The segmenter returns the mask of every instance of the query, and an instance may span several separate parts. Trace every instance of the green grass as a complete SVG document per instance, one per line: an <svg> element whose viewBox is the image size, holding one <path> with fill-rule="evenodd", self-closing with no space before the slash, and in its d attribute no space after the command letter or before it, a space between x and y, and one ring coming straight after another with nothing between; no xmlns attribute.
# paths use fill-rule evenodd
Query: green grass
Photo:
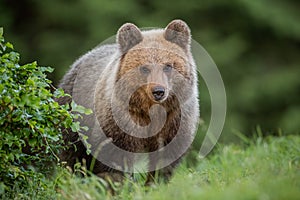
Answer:
<svg viewBox="0 0 300 200"><path fill-rule="evenodd" d="M21 187L16 188L16 199L147 199L151 200L156 199L190 199L246 199L259 199L263 200L284 199L300 199L300 136L286 136L284 137L271 137L264 139L259 138L254 141L249 141L247 146L230 145L219 147L207 158L198 161L197 166L190 168L180 166L168 184L162 183L147 187L143 186L143 177L137 175L134 180L128 178L123 184L115 184L112 186L116 192L113 196L105 187L106 182L100 181L96 176L87 176L83 178L70 174L67 170L58 168L58 171L55 177L48 185L43 188L34 186L28 191L22 191Z"/></svg>

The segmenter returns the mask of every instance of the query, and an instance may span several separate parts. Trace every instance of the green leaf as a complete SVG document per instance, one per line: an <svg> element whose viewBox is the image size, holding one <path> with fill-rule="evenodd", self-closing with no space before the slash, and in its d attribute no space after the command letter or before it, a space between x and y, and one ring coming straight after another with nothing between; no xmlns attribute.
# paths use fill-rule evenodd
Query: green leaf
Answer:
<svg viewBox="0 0 300 200"><path fill-rule="evenodd" d="M54 96L55 98L59 98L65 96L64 90L61 88L59 88L54 91Z"/></svg>
<svg viewBox="0 0 300 200"><path fill-rule="evenodd" d="M77 112L79 113L88 115L92 113L92 110L90 109L88 109L82 106L77 104L73 101L71 103L71 107L73 112Z"/></svg>
<svg viewBox="0 0 300 200"><path fill-rule="evenodd" d="M5 86L2 84L0 84L0 93L2 93L2 91L3 91Z"/></svg>
<svg viewBox="0 0 300 200"><path fill-rule="evenodd" d="M37 139L36 138L32 138L28 140L29 145L33 147L36 145L37 141Z"/></svg>
<svg viewBox="0 0 300 200"><path fill-rule="evenodd" d="M71 125L71 130L74 132L79 132L80 128L80 122L73 122Z"/></svg>
<svg viewBox="0 0 300 200"><path fill-rule="evenodd" d="M5 46L11 49L13 49L14 48L12 44L8 42L7 42Z"/></svg>
<svg viewBox="0 0 300 200"><path fill-rule="evenodd" d="M40 67L40 70L43 72L47 72L52 73L54 70L54 68L48 67Z"/></svg>

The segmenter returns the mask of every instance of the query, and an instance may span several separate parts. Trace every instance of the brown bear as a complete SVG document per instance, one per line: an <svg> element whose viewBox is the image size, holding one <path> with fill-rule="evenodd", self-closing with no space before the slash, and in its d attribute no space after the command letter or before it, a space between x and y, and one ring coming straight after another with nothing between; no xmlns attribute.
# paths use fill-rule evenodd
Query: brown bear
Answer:
<svg viewBox="0 0 300 200"><path fill-rule="evenodd" d="M120 27L117 34L115 43L98 46L78 59L71 67L69 71L63 78L59 86L67 93L71 95L75 102L93 110L93 114L84 117L80 120L81 124L88 126L89 130L82 134L88 135L88 141L91 145L91 154L86 154L86 147L77 133L64 134L64 140L69 147L61 153L60 158L72 167L77 161L85 160L88 168L94 173L100 176L117 173L148 172L148 181L152 179L156 171L164 177L169 177L174 168L185 153L193 140L199 116L198 94L196 66L191 51L191 35L190 30L186 23L181 20L172 20L165 29L155 29L142 31L133 24L127 23ZM135 170L134 165L140 162L145 163L146 167L142 170ZM71 103L71 98L62 98L58 100L60 104Z"/></svg>

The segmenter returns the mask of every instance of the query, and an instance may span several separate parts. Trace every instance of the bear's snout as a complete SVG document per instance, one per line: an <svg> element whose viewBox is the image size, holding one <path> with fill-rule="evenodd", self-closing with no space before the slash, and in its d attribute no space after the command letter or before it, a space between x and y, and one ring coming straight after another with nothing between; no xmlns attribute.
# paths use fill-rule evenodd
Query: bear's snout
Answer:
<svg viewBox="0 0 300 200"><path fill-rule="evenodd" d="M152 89L152 94L155 100L155 101L159 101L163 99L165 95L165 88L162 86L154 86Z"/></svg>

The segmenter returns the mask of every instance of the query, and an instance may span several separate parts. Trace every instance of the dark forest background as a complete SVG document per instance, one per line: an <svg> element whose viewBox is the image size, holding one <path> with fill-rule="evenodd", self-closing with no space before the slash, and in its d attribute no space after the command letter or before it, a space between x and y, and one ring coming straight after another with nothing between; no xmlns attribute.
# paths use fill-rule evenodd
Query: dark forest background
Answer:
<svg viewBox="0 0 300 200"><path fill-rule="evenodd" d="M140 27L164 27L173 19L180 18L187 22L191 29L193 38L205 48L217 65L222 75L226 88L228 105L226 122L222 137L224 139L232 140L236 138L235 133L241 133L249 135L260 133L260 128L264 134L299 134L300 124L300 1L294 0L234 0L230 1L222 0L180 0L172 1L154 0L150 1L144 0L111 1L97 0L0 0L0 24L4 29L6 40L12 42L16 50L21 53L21 63L27 63L37 60L40 65L54 67L55 71L50 76L55 86L71 64L80 56L114 34L123 23L131 22ZM205 127L209 122L210 107L209 98L205 85L200 83L201 114Z"/></svg>

